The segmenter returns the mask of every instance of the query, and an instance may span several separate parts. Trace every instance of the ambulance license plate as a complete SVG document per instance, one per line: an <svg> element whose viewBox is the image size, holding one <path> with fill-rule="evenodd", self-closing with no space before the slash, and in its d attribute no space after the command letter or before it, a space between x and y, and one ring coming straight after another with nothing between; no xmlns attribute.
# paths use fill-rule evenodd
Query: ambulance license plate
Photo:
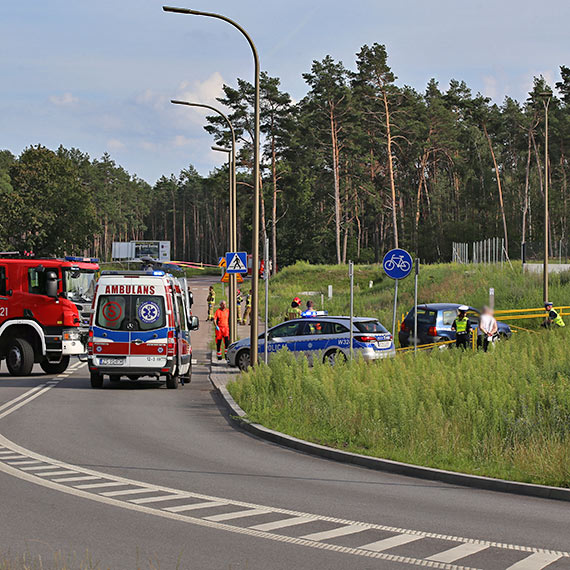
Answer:
<svg viewBox="0 0 570 570"><path fill-rule="evenodd" d="M108 366L119 366L124 365L125 361L125 357L103 357L99 359L99 365L103 366L107 365Z"/></svg>

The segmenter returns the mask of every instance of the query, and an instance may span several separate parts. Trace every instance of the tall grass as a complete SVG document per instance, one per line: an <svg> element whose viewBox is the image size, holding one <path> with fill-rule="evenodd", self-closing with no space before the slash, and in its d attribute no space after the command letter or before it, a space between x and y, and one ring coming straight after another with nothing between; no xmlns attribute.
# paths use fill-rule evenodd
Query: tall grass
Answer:
<svg viewBox="0 0 570 570"><path fill-rule="evenodd" d="M512 340L501 343L490 353L451 350L426 352L374 363L360 361L333 366L318 363L310 369L306 360L298 360L285 351L277 354L268 367L263 365L242 375L239 380L229 385L229 390L251 420L304 439L360 453L434 467L529 482L568 487L570 483L570 329L521 334Z"/></svg>
<svg viewBox="0 0 570 570"><path fill-rule="evenodd" d="M500 265L479 265L435 264L421 267L419 282L419 303L454 302L480 307L488 302L489 287L495 288L496 309L529 308L542 307L542 275L523 273L521 262L514 262L512 268L506 263L501 270ZM349 314L349 283L347 266L327 266L311 265L305 262L299 262L280 271L270 282L270 299L269 310L271 325L281 321L294 296L301 296L304 302L310 297L321 309L321 298L320 293L324 294L324 308L331 314ZM394 281L385 276L380 265L360 265L355 267L355 314L362 316L373 316L378 318L386 325L391 324L394 289ZM550 295L553 302L560 305L570 305L570 273L550 275ZM413 276L399 282L399 313L406 313L413 305ZM524 327L538 327L539 319L520 321ZM327 299L327 287L333 284L333 299ZM320 292L317 295L302 295L303 292ZM259 299L263 304L263 294ZM369 287L370 280L374 285Z"/></svg>

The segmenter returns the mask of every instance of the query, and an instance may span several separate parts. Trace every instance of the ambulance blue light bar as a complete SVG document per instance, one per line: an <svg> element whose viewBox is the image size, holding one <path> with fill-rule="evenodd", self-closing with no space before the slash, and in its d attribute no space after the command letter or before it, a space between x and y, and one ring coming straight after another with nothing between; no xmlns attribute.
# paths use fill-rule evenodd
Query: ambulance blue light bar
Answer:
<svg viewBox="0 0 570 570"><path fill-rule="evenodd" d="M165 272L161 270L155 270L151 273L155 276L164 276L165 274Z"/></svg>
<svg viewBox="0 0 570 570"><path fill-rule="evenodd" d="M74 256L67 256L63 258L67 261L74 262L98 263L99 262L99 258L93 258Z"/></svg>

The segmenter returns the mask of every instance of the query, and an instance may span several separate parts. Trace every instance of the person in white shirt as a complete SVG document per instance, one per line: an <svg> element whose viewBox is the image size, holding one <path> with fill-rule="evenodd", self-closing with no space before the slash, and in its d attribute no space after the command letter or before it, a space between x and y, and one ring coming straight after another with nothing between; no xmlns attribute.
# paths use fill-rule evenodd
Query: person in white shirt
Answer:
<svg viewBox="0 0 570 570"><path fill-rule="evenodd" d="M480 319L479 328L483 336L482 342L483 350L487 352L489 344L493 342L495 335L497 334L498 328L496 319L494 317L493 312L489 307L485 306L483 309Z"/></svg>

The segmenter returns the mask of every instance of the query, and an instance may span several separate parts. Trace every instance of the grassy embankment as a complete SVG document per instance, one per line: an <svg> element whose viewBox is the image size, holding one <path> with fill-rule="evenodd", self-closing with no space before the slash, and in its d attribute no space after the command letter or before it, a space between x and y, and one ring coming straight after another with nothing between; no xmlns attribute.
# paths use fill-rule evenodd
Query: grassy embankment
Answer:
<svg viewBox="0 0 570 570"><path fill-rule="evenodd" d="M230 385L230 391L251 420L304 439L360 453L441 468L509 479L570 487L570 353L567 349L570 333L569 329L520 333L487 354L449 350L400 355L396 359L374 363L359 362L332 367L319 364L312 368L282 352L266 367L262 366L241 376L240 380ZM419 299L423 301L459 301L478 306L486 302L489 286L495 287L498 308L539 307L541 299L541 277L523 275L520 268L474 267L438 265L423 268ZM324 305L331 313L346 313L348 280L345 267L322 268L299 264L284 270L273 282L271 313L275 320L291 298L305 290L324 290L330 282L335 288L335 297ZM393 291L391 282L381 278L378 267L358 267L356 280L360 287L355 301L357 313L377 316L388 324ZM569 277L565 274L551 278L552 297L558 302L568 304L570 293ZM412 280L401 283L402 308L412 305ZM368 290L370 278L376 283Z"/></svg>
<svg viewBox="0 0 570 570"><path fill-rule="evenodd" d="M496 309L531 308L542 306L542 276L535 274L523 274L521 263L515 262L512 269L506 263L501 271L500 266L445 264L425 265L420 270L418 303L435 302L457 302L479 307L488 302L489 287L494 287ZM315 266L301 262L295 265L284 268L270 283L270 300L269 311L271 324L278 324L294 296L301 296L303 303L310 297L300 294L307 291L324 293L324 308L331 314L349 314L349 286L347 266ZM362 316L374 316L380 319L386 327L391 328L394 282L385 276L380 265L355 266L355 314ZM570 305L570 273L550 275L550 298L555 304ZM399 317L413 306L413 275L399 282ZM536 320L522 320L516 324L532 328L540 323ZM333 299L327 299L327 288L329 284L333 285ZM321 308L321 295L312 295L317 307ZM373 286L369 289L369 281L373 281ZM259 299L263 305L263 292Z"/></svg>

